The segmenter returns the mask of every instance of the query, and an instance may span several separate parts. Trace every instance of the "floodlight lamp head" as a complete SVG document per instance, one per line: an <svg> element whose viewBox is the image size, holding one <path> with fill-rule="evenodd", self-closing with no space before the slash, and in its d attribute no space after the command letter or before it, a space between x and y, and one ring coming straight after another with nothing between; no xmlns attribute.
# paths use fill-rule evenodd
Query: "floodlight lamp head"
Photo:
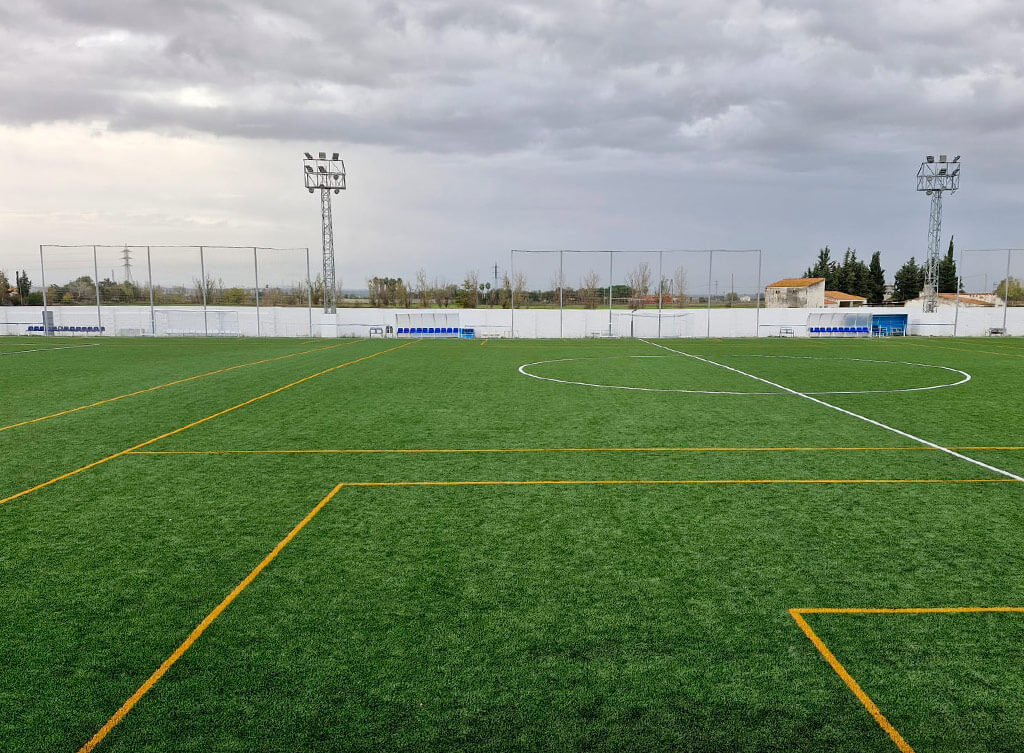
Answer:
<svg viewBox="0 0 1024 753"><path fill-rule="evenodd" d="M310 160L313 159L312 155L307 151L308 152L304 152L304 154L305 158Z"/></svg>
<svg viewBox="0 0 1024 753"><path fill-rule="evenodd" d="M314 193L314 188L310 187L309 186L308 191L310 194Z"/></svg>
<svg viewBox="0 0 1024 753"><path fill-rule="evenodd" d="M345 168L344 161L338 158L340 154L336 152L332 154L332 159L327 159L327 152L319 152L317 158L307 157L304 161L304 183L306 188L311 190L320 189L345 189Z"/></svg>
<svg viewBox="0 0 1024 753"><path fill-rule="evenodd" d="M960 155L956 155L952 161L954 163L958 163L960 159Z"/></svg>
<svg viewBox="0 0 1024 753"><path fill-rule="evenodd" d="M934 161L934 156L932 155L927 155L926 158L926 162L929 163L933 163Z"/></svg>

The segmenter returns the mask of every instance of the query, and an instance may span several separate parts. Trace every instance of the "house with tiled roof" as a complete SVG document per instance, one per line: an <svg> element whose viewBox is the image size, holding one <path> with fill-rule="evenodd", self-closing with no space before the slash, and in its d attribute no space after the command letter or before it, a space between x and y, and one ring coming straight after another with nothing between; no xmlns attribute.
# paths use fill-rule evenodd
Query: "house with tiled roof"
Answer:
<svg viewBox="0 0 1024 753"><path fill-rule="evenodd" d="M820 308L825 306L825 277L812 277L808 278L784 278L765 287L765 308Z"/></svg>
<svg viewBox="0 0 1024 753"><path fill-rule="evenodd" d="M954 293L937 293L937 303L940 308L960 306L962 308L993 307L1002 306L1002 299L991 293L975 293L965 292L958 295ZM924 300L923 295L919 298L907 301L905 305L911 308L923 307Z"/></svg>
<svg viewBox="0 0 1024 753"><path fill-rule="evenodd" d="M843 308L863 306L867 304L867 300L864 296L859 296L838 291L826 291L824 293L824 307L830 307Z"/></svg>

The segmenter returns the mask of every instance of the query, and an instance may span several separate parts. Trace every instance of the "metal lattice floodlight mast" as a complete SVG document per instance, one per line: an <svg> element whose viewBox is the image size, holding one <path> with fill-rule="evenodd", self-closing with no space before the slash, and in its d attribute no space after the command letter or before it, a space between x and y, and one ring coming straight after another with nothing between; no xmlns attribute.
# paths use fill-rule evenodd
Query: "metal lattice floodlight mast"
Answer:
<svg viewBox="0 0 1024 753"><path fill-rule="evenodd" d="M926 312L933 312L937 309L938 295L938 271L940 259L940 238L942 215L942 194L945 190L952 193L959 189L960 169L960 155L955 156L952 161L948 161L946 155L940 155L937 162L933 155L928 155L917 172L917 191L922 191L931 198L928 238L928 253L925 268L924 304L922 309Z"/></svg>
<svg viewBox="0 0 1024 753"><path fill-rule="evenodd" d="M337 313L337 298L332 215L330 195L332 190L336 194L346 188L346 175L344 163L336 151L329 159L325 152L319 152L315 159L309 152L304 152L304 178L305 186L310 193L320 188L321 200L323 260L324 313Z"/></svg>

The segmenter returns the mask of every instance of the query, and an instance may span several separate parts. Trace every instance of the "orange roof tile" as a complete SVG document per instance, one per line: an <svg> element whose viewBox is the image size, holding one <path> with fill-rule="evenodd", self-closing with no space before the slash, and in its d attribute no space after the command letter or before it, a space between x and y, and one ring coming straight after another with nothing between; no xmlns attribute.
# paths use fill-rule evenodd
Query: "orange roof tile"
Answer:
<svg viewBox="0 0 1024 753"><path fill-rule="evenodd" d="M815 284L819 282L823 282L826 278L818 277L813 278L788 278L780 280L765 287L807 287Z"/></svg>
<svg viewBox="0 0 1024 753"><path fill-rule="evenodd" d="M848 300L865 301L867 300L864 296L859 296L838 291L830 291L826 290L824 293L825 297L835 300Z"/></svg>
<svg viewBox="0 0 1024 753"><path fill-rule="evenodd" d="M992 307L996 304L981 298L974 297L969 294L960 294L959 301L964 304L978 306L985 306ZM952 293L938 293L937 296L945 300L955 301L958 299L956 294Z"/></svg>

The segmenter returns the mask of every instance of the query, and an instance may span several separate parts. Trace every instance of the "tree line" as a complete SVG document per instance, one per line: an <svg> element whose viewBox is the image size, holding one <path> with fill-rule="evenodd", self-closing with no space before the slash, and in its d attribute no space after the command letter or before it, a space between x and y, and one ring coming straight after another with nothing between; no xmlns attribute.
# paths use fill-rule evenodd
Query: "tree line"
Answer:
<svg viewBox="0 0 1024 753"><path fill-rule="evenodd" d="M478 271L468 270L461 282L453 283L441 278L431 278L420 268L411 282L399 277L375 276L367 280L369 305L376 307L453 307L474 308L480 306L508 308L514 303L516 307L527 308L533 305L561 305L591 309L606 305L609 297L609 287L601 284L601 274L592 269L583 274L577 286L568 285L566 280L556 272L548 287L537 289L527 288L527 276L521 271L503 274L493 285L490 281L481 282ZM659 291L664 306L684 306L707 301L706 297L693 298L686 295L686 270L681 266L657 284L653 268L643 261L626 274L626 284L612 284L610 293L614 302L635 309L656 305ZM739 299L739 295L728 293L721 298L728 306Z"/></svg>
<svg viewBox="0 0 1024 753"><path fill-rule="evenodd" d="M96 305L97 293L102 304L149 304L151 291L154 301L162 305L197 305L203 303L204 296L209 305L255 305L258 293L254 288L228 285L220 278L207 277L206 281L194 277L189 285L153 285L152 289L129 280L118 282L105 277L96 285L91 276L84 275L64 283L52 283L46 287L46 302L52 305ZM266 285L259 290L259 304L267 306L305 306L311 300L313 305L323 304L324 286L322 274L310 283L302 282L289 287ZM24 305L41 306L45 302L42 291L31 291L31 282L25 271L16 272L13 285L5 272L0 269L0 305Z"/></svg>
<svg viewBox="0 0 1024 753"><path fill-rule="evenodd" d="M857 258L856 250L850 248L846 250L841 261L832 259L830 249L827 245L819 251L815 264L807 269L804 276L825 278L825 289L865 297L870 304L881 304L887 300L901 302L918 298L924 288L926 275L926 265L917 263L913 256L895 273L893 291L890 298L886 298L885 272L881 265L879 250L874 252L868 264ZM956 263L954 259L954 242L951 236L947 252L940 260L938 271L938 293L956 293L958 289L958 277Z"/></svg>

